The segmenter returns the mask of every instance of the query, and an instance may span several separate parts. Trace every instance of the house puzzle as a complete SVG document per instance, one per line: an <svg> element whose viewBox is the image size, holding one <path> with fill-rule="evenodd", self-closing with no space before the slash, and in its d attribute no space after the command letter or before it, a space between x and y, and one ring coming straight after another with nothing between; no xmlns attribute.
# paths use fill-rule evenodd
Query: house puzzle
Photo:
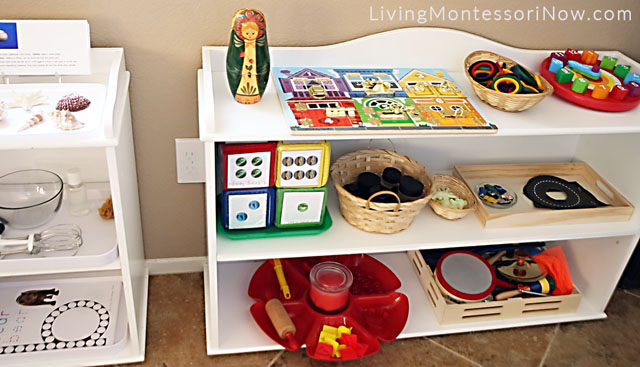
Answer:
<svg viewBox="0 0 640 367"><path fill-rule="evenodd" d="M284 113L293 134L370 133L433 133L437 132L454 133L497 133L497 126L486 121L476 108L445 71L440 69L342 68L299 68L280 67L272 69Z"/></svg>

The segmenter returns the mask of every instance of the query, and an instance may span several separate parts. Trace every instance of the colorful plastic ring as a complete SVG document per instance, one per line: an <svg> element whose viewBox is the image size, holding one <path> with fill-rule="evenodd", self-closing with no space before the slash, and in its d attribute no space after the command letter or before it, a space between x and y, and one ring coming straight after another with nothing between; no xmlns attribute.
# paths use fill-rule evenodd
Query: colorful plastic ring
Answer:
<svg viewBox="0 0 640 367"><path fill-rule="evenodd" d="M532 94L536 94L541 92L537 89L523 82L522 84L523 88L522 91L523 93Z"/></svg>
<svg viewBox="0 0 640 367"><path fill-rule="evenodd" d="M539 75L535 74L534 76L536 83L537 87L541 93L544 88L542 84L542 82Z"/></svg>
<svg viewBox="0 0 640 367"><path fill-rule="evenodd" d="M530 72L520 65L518 63L510 68L510 69L522 82L527 84L532 85L536 84L536 81L534 77Z"/></svg>
<svg viewBox="0 0 640 367"><path fill-rule="evenodd" d="M494 72L490 72L485 70L477 70L473 75L472 73L472 78L477 82L482 84L483 83L490 81L494 78L496 74L494 70Z"/></svg>
<svg viewBox="0 0 640 367"><path fill-rule="evenodd" d="M517 94L521 89L521 85L520 80L516 77L512 75L502 75L494 79L491 88L497 91L508 94ZM508 88L509 85L513 88ZM507 86L507 88L504 87Z"/></svg>
<svg viewBox="0 0 640 367"><path fill-rule="evenodd" d="M469 74L472 78L472 79L481 84L492 80L499 71L499 66L495 63L491 61L487 60L480 60L473 63L469 68Z"/></svg>

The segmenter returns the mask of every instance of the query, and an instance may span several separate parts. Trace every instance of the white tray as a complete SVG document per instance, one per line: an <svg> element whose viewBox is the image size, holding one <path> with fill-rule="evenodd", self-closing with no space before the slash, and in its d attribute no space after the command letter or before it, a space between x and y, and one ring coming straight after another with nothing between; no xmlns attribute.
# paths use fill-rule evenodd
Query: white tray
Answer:
<svg viewBox="0 0 640 367"><path fill-rule="evenodd" d="M5 358L19 358L36 353L66 352L71 353L87 350L103 353L104 349L121 347L126 335L126 314L119 315L124 306L122 294L122 280L120 276L66 279L17 281L0 284L0 324L0 365ZM30 297L23 292L40 291Z"/></svg>
<svg viewBox="0 0 640 367"><path fill-rule="evenodd" d="M67 252L60 253L48 252L46 256L36 255L12 255L0 259L0 276L7 275L33 274L42 273L79 271L84 270L111 270L119 268L118 260L118 250L115 224L114 220L103 220L96 211L110 194L108 184L99 184L86 184L89 188L88 194L90 213L84 216L78 217L72 216L67 210L67 201L63 198L63 202L59 211L51 221L38 228L26 230L18 230L7 227L2 236L7 238L24 236L32 232L36 233L54 225L70 223L77 224L83 230L83 244L75 256Z"/></svg>
<svg viewBox="0 0 640 367"><path fill-rule="evenodd" d="M35 135L44 134L54 136L64 134L74 134L94 131L102 128L104 106L106 89L104 85L93 83L74 83L52 84L32 84L0 85L0 102L4 102L6 108L4 117L0 122L0 135L10 136L15 135ZM85 97L90 101L90 105L84 110L73 113L77 120L85 124L81 129L64 131L58 128L49 113L56 110L57 102L66 94L75 94ZM37 94L44 103L32 107L30 111L18 107L7 108L19 96L33 95ZM20 130L29 119L36 113L41 114L44 118L41 123L21 131Z"/></svg>

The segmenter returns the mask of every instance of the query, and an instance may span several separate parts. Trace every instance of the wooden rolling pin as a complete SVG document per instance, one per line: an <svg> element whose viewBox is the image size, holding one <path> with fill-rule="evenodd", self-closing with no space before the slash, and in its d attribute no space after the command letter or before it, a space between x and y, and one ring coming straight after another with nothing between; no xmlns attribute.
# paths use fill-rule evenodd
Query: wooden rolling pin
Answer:
<svg viewBox="0 0 640 367"><path fill-rule="evenodd" d="M299 349L299 345L294 337L296 332L295 326L284 307L279 299L274 298L266 302L265 307L267 314L275 329L278 336L282 339L288 340L290 345L291 346L286 349L294 351Z"/></svg>

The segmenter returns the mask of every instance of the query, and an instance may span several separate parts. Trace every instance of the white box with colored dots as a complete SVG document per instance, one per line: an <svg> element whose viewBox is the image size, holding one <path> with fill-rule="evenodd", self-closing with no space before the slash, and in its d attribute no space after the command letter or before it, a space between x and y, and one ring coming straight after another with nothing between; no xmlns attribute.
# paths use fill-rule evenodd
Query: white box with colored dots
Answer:
<svg viewBox="0 0 640 367"><path fill-rule="evenodd" d="M222 223L224 228L231 230L244 229L265 228L273 225L275 209L275 189L272 187L264 189L239 190L223 191L222 196Z"/></svg>
<svg viewBox="0 0 640 367"><path fill-rule="evenodd" d="M279 228L302 227L310 227L322 225L324 220L327 193L326 186L319 188L291 189L277 189L277 196L275 226Z"/></svg>
<svg viewBox="0 0 640 367"><path fill-rule="evenodd" d="M243 144L222 144L223 180L223 186L225 190L262 188L269 187L274 185L274 169L275 143L269 142L267 143Z"/></svg>
<svg viewBox="0 0 640 367"><path fill-rule="evenodd" d="M321 187L326 185L328 178L330 162L330 144L327 140L316 143L291 143L279 142L276 148L276 175L275 186L281 188L304 188Z"/></svg>

